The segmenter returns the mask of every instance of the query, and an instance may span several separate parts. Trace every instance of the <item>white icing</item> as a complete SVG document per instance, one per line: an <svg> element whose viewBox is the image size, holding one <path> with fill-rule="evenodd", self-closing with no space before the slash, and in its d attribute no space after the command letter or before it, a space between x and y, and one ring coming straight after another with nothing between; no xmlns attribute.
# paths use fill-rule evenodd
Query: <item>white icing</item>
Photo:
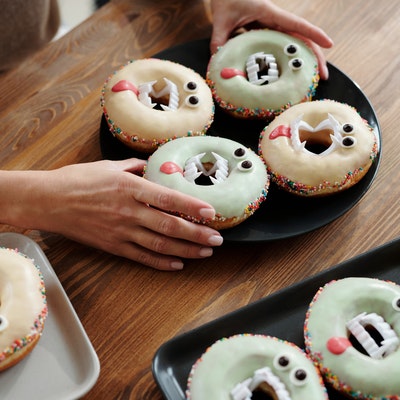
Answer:
<svg viewBox="0 0 400 400"><path fill-rule="evenodd" d="M348 385L359 398L370 396L372 398L390 398L390 395L400 395L400 349L398 345L395 351L381 358L376 358L364 354L355 347L351 345L339 354L333 354L328 350L327 343L331 338L348 338L350 334L347 323L355 318L356 324L360 329L360 325L371 322L391 343L392 330L398 338L400 334L400 310L395 310L392 305L394 299L399 299L400 293L400 286L384 281L371 278L354 278L341 279L327 284L319 294L314 298L305 324L306 332L305 339L307 348L316 359L322 362L322 366L330 371L326 378L333 384ZM383 321L390 325L390 329L386 327L377 327ZM361 331L365 330L361 326Z"/></svg>
<svg viewBox="0 0 400 400"><path fill-rule="evenodd" d="M41 279L37 269L31 260L12 250L0 248L0 314L2 321L0 328L0 354L12 344L15 340L24 338L28 335L33 335L40 334L42 327L35 328L34 323L45 307L45 298L42 292Z"/></svg>
<svg viewBox="0 0 400 400"><path fill-rule="evenodd" d="M286 178L290 181L317 188L316 194L332 190L341 190L336 185L345 179L347 175L359 170L359 179L367 172L372 162L376 139L374 134L356 110L345 104L328 100L303 103L293 106L274 119L264 130L260 144L261 153L272 173ZM326 142L328 137L329 143L326 150L319 155L305 148L306 142L299 139L301 130L309 134L309 140L316 137L315 141ZM282 128L287 128L290 132L290 137L282 136L271 138L270 134ZM345 133L342 128L347 124L353 128L351 132ZM351 138L353 144L349 146L342 144L346 138ZM329 136L326 131L332 131Z"/></svg>
<svg viewBox="0 0 400 400"><path fill-rule="evenodd" d="M121 140L130 142L132 138L139 138L152 142L153 140L161 142L172 137L186 136L190 132L194 135L203 134L213 120L214 108L211 92L204 79L194 71L182 65L167 60L151 59L142 59L133 61L119 70L108 79L103 89L102 104L109 119L113 121L114 129L119 129L123 132L116 135ZM138 88L138 93L128 90L112 91L113 87L120 81L126 81ZM152 101L164 96L169 97L168 104L160 104L164 111L152 108L158 103ZM196 96L197 103L193 104L189 98ZM189 82L194 84L194 89L187 88Z"/></svg>

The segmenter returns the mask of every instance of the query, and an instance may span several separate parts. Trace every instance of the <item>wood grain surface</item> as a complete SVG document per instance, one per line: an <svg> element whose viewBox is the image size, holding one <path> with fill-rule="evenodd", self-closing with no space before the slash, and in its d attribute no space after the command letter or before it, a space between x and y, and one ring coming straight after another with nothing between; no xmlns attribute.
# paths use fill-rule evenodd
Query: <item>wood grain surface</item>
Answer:
<svg viewBox="0 0 400 400"><path fill-rule="evenodd" d="M383 143L381 164L376 178L368 192L354 208L330 224L310 233L282 241L241 246L225 245L218 249L210 259L188 261L184 270L176 273L159 272L129 261L77 244L57 235L39 231L24 231L8 226L0 226L1 231L21 232L37 241L47 255L87 332L99 357L101 365L100 378L84 399L163 399L151 375L151 361L158 347L171 338L357 255L398 237L400 233L400 150L399 146L400 70L400 8L395 0L381 0L378 5L374 0L279 0L275 2L322 27L335 40L335 46L326 53L327 59L358 83L373 105L380 122ZM90 18L59 40L52 43L14 70L0 76L0 165L2 169L52 169L68 164L100 160L99 129L101 116L100 95L102 84L109 74L129 59L145 57L177 44L211 36L208 5L200 1L114 0L99 10Z"/></svg>

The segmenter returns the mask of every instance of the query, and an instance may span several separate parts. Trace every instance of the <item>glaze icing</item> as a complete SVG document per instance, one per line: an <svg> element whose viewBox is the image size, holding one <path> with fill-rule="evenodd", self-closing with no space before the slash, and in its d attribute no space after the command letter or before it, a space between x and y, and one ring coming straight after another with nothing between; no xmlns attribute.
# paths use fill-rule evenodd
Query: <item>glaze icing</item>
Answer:
<svg viewBox="0 0 400 400"><path fill-rule="evenodd" d="M318 290L311 303L306 316L305 327L305 342L307 351L319 367L326 380L336 389L356 399L395 400L400 398L400 286L393 283L372 278L360 278L352 277L330 282Z"/></svg>
<svg viewBox="0 0 400 400"><path fill-rule="evenodd" d="M372 129L356 110L348 105L331 100L322 100L298 104L287 110L273 120L261 133L259 151L265 160L273 181L285 189L300 195L318 195L331 193L350 187L364 176L370 167L378 152L378 145L377 140Z"/></svg>
<svg viewBox="0 0 400 400"><path fill-rule="evenodd" d="M261 335L242 334L221 339L210 346L197 362L192 367L188 380L186 395L188 400L250 400L253 392L257 390L262 390L273 398L280 400L298 400L311 399L315 400L328 399L320 374L311 361L302 350L292 343L274 337Z"/></svg>
<svg viewBox="0 0 400 400"><path fill-rule="evenodd" d="M9 363L14 355L23 350L38 338L42 333L44 321L47 315L47 308L44 284L42 276L38 268L33 261L17 251L12 249L0 248L0 370L7 368Z"/></svg>
<svg viewBox="0 0 400 400"><path fill-rule="evenodd" d="M126 65L122 67L107 79L103 87L101 99L101 105L111 131L116 137L129 146L139 150L152 151L160 144L177 137L204 134L212 122L214 113L214 106L210 90L202 77L194 71L182 65L170 61L151 58L131 61Z"/></svg>
<svg viewBox="0 0 400 400"><path fill-rule="evenodd" d="M179 138L162 145L149 157L144 176L149 180L206 201L214 207L216 212L216 222L231 219L230 223L238 222L254 213L266 196L269 184L269 180L265 165L259 156L239 143L225 138L208 136ZM209 223L213 221L201 221Z"/></svg>
<svg viewBox="0 0 400 400"><path fill-rule="evenodd" d="M292 105L312 99L319 80L316 57L312 51L303 41L283 33L266 29L259 29L246 32L231 39L212 56L209 63L206 79L212 90L214 98L220 107L241 117L269 118L281 112Z"/></svg>

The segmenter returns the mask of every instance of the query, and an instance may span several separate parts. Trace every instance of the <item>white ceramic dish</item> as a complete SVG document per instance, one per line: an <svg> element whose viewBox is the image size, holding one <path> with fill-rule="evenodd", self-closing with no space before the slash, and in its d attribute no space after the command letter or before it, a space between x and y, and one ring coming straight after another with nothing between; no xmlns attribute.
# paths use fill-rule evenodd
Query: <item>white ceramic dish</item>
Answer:
<svg viewBox="0 0 400 400"><path fill-rule="evenodd" d="M12 233L0 233L0 247L16 248L21 252L34 259L36 264L40 267L45 282L49 312L42 337L32 352L19 363L13 367L0 373L0 400L22 400L26 399L55 400L67 400L78 399L90 390L97 380L100 370L100 364L96 353L75 311L47 258L37 243L24 235Z"/></svg>

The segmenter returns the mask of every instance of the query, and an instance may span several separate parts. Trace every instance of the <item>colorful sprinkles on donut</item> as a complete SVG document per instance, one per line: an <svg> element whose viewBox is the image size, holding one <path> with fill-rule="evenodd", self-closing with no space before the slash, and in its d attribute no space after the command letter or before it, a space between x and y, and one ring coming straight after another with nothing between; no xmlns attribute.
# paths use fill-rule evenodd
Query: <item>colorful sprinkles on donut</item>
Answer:
<svg viewBox="0 0 400 400"><path fill-rule="evenodd" d="M350 277L329 282L317 291L308 308L304 326L304 334L306 350L319 368L327 383L340 392L356 399L400 400L400 286L392 282L369 278Z"/></svg>
<svg viewBox="0 0 400 400"><path fill-rule="evenodd" d="M179 138L164 144L149 158L144 175L149 180L206 201L214 207L217 216L212 220L203 220L194 216L180 215L193 222L203 223L218 229L224 229L232 227L242 222L253 214L266 198L269 185L269 179L264 162L256 153L237 142L222 137L202 136Z"/></svg>
<svg viewBox="0 0 400 400"><path fill-rule="evenodd" d="M330 100L320 100L295 105L274 119L261 133L259 143L259 154L264 158L272 181L282 188L292 193L303 196L315 196L332 194L349 188L358 182L368 171L378 154L378 140L373 130L354 108L346 104Z"/></svg>
<svg viewBox="0 0 400 400"><path fill-rule="evenodd" d="M311 49L301 40L283 33L266 29L245 32L231 39L212 56L209 63L206 79L211 89L215 102L224 110L237 117L247 118L270 119L297 103L311 100L315 93L319 80L317 58Z"/></svg>
<svg viewBox="0 0 400 400"><path fill-rule="evenodd" d="M252 398L263 398L285 400L328 400L327 394L320 374L306 354L293 343L271 336L247 334L239 334L227 338L223 338L212 344L194 364L191 369L187 382L186 399L191 400L248 400Z"/></svg>
<svg viewBox="0 0 400 400"><path fill-rule="evenodd" d="M106 81L103 87L100 101L103 112L111 133L125 144L133 149L145 152L152 152L161 144L179 137L201 135L205 134L213 121L214 113L214 106L211 92L203 78L193 70L177 63L165 60L151 58L131 61L112 74Z"/></svg>

